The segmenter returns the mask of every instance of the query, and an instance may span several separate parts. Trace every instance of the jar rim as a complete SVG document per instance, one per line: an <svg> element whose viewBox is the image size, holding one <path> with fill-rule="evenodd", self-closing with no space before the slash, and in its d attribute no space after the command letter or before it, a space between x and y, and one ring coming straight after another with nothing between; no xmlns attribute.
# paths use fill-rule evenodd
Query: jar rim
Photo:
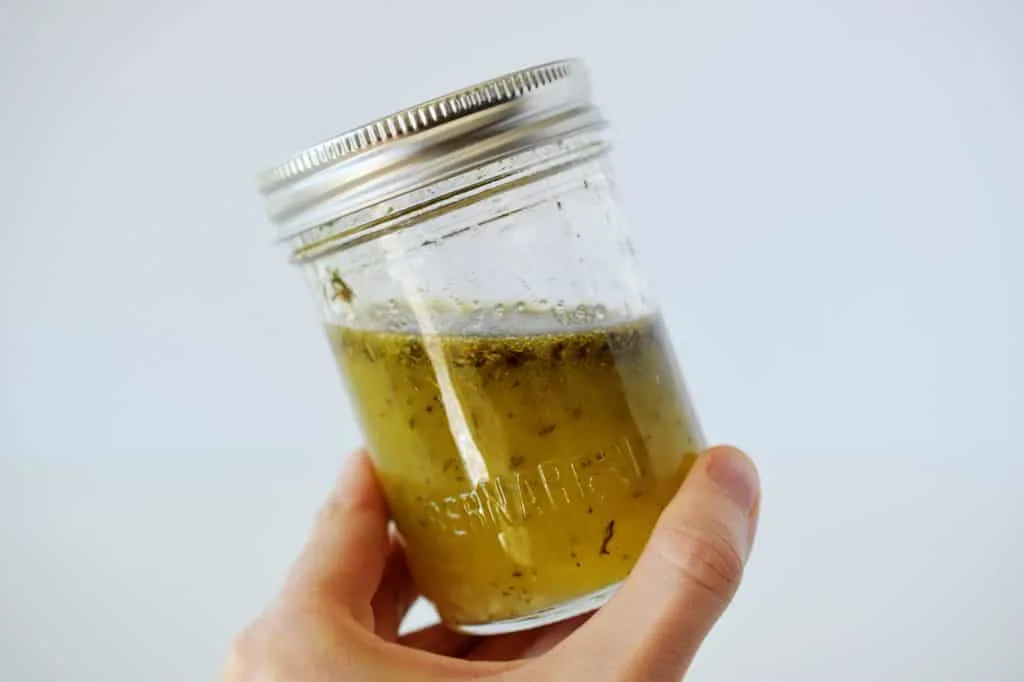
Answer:
<svg viewBox="0 0 1024 682"><path fill-rule="evenodd" d="M317 225L299 233L288 240L292 250L292 261L298 263L312 261L325 255L420 225L438 216L460 211L470 211L481 201L504 201L498 197L512 189L558 177L568 170L604 157L612 147L604 135L606 126L602 123L571 134L558 141L518 151L503 158L471 168L423 188L412 190L375 205ZM554 185L545 190L554 197ZM466 226L473 227L471 216Z"/></svg>

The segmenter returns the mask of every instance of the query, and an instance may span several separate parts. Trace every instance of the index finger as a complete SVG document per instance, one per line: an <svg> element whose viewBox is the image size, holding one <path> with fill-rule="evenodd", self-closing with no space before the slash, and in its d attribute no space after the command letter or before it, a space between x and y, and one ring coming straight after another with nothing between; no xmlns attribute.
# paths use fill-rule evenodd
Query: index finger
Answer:
<svg viewBox="0 0 1024 682"><path fill-rule="evenodd" d="M318 602L337 605L355 613L359 619L368 614L371 601L382 578L389 550L388 507L367 453L361 449L353 455L346 464L319 516L310 537L291 571L284 593L286 597L310 598Z"/></svg>

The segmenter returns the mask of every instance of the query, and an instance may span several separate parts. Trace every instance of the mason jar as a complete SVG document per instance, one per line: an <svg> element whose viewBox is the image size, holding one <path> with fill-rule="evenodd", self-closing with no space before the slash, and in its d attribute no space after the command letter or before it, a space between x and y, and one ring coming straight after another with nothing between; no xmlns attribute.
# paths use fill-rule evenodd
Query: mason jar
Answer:
<svg viewBox="0 0 1024 682"><path fill-rule="evenodd" d="M606 601L632 568L664 506L675 493L704 442L657 305L645 285L616 198L605 119L592 101L584 64L570 59L521 70L392 114L313 147L259 177L269 214L309 283L418 586L451 628L474 634L501 633L543 625L594 609Z"/></svg>

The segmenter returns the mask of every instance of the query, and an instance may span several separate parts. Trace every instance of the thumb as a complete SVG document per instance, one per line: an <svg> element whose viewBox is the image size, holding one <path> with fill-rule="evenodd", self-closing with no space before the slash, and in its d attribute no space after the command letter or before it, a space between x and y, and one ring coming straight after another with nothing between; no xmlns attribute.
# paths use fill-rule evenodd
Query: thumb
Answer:
<svg viewBox="0 0 1024 682"><path fill-rule="evenodd" d="M733 448L721 447L712 449L698 459L677 495L663 512L650 539L633 572L615 596L562 649L567 666L572 666L572 679L605 679L680 680L700 645L735 593L751 548L760 499L756 469L746 455ZM579 664L601 666L593 671L579 670Z"/></svg>

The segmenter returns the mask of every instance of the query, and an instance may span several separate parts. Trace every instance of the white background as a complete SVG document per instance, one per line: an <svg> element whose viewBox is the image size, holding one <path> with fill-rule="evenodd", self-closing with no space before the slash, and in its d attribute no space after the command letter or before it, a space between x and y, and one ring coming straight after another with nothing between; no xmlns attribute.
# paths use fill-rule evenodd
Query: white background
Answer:
<svg viewBox="0 0 1024 682"><path fill-rule="evenodd" d="M696 662L690 679L711 681L1024 680L1024 499L1024 361L1024 273L1024 6L1017 0L622 2L420 2L124 0L0 0L0 680L213 680L232 634L265 604L297 550L342 458L360 440L301 279L273 242L251 179L256 170L301 147L398 107L513 68L563 56L582 55L592 67L598 100L613 123L622 195L710 437L744 445L760 463L765 490L762 533L743 590Z"/></svg>

